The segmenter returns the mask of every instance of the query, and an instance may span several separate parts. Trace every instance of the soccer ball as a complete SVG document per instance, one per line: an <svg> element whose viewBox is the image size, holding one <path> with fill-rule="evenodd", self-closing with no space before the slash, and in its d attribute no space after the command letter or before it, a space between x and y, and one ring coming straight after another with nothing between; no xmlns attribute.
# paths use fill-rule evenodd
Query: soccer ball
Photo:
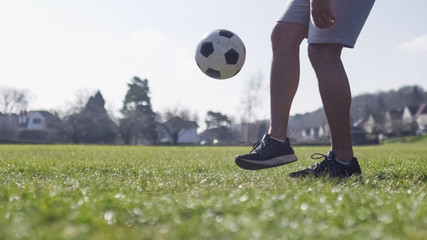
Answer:
<svg viewBox="0 0 427 240"><path fill-rule="evenodd" d="M246 53L245 47L241 39L234 33L230 31L222 29L217 29L203 36L197 47L195 57L196 62L201 71L210 77L218 79L226 79L235 76L240 71L244 64Z"/></svg>

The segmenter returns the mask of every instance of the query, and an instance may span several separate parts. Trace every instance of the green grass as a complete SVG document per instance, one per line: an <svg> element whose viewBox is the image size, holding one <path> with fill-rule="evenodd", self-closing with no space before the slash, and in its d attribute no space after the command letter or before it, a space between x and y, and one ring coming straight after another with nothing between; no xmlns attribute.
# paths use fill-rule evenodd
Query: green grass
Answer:
<svg viewBox="0 0 427 240"><path fill-rule="evenodd" d="M244 171L234 165L234 155L251 150L247 147L182 147L66 146L0 145L0 239L264 239L427 239L427 142L424 138L407 144L397 143L378 146L356 147L355 150L364 172L362 179L356 178L339 181L330 179L311 179L301 180L288 178L288 173L315 163L309 158L313 152L327 153L328 147L295 147L299 161L279 168L257 171Z"/></svg>

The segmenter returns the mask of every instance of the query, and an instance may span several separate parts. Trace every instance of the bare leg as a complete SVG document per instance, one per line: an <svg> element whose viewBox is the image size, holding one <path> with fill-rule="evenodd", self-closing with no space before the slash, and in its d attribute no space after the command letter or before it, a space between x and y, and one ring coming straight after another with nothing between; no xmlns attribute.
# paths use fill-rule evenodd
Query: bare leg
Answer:
<svg viewBox="0 0 427 240"><path fill-rule="evenodd" d="M332 150L338 159L344 162L350 162L353 157L353 153L351 135L350 118L351 92L347 76L341 60L341 54L343 46L339 44L309 44L308 50L310 59L317 76L319 85L319 89L321 96L325 113L328 121L331 133Z"/></svg>
<svg viewBox="0 0 427 240"><path fill-rule="evenodd" d="M300 45L303 39L306 38L308 30L306 26L294 23L282 22L278 22L274 29L271 37L273 52L273 58L271 67L270 82L270 99L271 119L269 132L271 136L283 140L287 139L287 131L289 115L292 102L298 87L300 73L299 52Z"/></svg>

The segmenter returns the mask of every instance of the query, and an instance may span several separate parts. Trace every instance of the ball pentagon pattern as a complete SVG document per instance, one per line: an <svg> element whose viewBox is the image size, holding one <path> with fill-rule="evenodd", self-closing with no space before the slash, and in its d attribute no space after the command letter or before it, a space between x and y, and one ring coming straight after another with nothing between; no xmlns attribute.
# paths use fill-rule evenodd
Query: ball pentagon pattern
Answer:
<svg viewBox="0 0 427 240"><path fill-rule="evenodd" d="M201 71L210 77L217 79L225 79L233 77L240 71L244 64L246 55L246 49L241 39L234 33L228 30L222 29L217 29L203 36L197 47L195 57L196 62Z"/></svg>

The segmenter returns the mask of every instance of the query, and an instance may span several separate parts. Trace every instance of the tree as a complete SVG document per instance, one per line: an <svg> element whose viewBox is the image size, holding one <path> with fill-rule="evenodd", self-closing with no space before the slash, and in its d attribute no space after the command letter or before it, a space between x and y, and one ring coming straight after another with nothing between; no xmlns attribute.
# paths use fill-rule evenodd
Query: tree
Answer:
<svg viewBox="0 0 427 240"><path fill-rule="evenodd" d="M89 98L92 96L95 91L93 90L83 89L79 89L73 94L75 94L75 98L73 102L67 102L66 104L69 106L67 110L66 111L65 115L70 115L81 112L85 107Z"/></svg>
<svg viewBox="0 0 427 240"><path fill-rule="evenodd" d="M409 87L403 87L398 91L402 93L404 99L407 106L417 106L424 102L425 100L423 94L424 90L419 86L413 86Z"/></svg>
<svg viewBox="0 0 427 240"><path fill-rule="evenodd" d="M231 121L228 117L228 116L221 114L223 113L217 112L209 111L208 110L207 115L205 122L208 129L213 128L218 128L222 126L228 127L231 125Z"/></svg>
<svg viewBox="0 0 427 240"><path fill-rule="evenodd" d="M80 112L72 114L66 117L67 122L67 126L65 130L71 138L74 143L114 143L117 135L116 125L111 119L108 114L105 108L105 101L101 93L98 91L94 96L90 97L86 105Z"/></svg>
<svg viewBox="0 0 427 240"><path fill-rule="evenodd" d="M129 88L126 94L121 111L124 117L120 121L120 132L125 144L137 144L140 138L141 138L149 142L154 143L157 141L156 124L155 120L156 116L152 109L150 95L150 91L147 79L142 80L138 77L134 76L128 86Z"/></svg>
<svg viewBox="0 0 427 240"><path fill-rule="evenodd" d="M246 135L245 142L251 142L253 141L250 129L252 121L254 121L255 115L255 111L256 107L260 106L262 102L261 94L262 86L262 81L263 77L260 73L259 75L251 78L242 96L241 101L243 108L244 113L242 122L246 122Z"/></svg>
<svg viewBox="0 0 427 240"><path fill-rule="evenodd" d="M164 130L169 136L171 140L171 144L174 145L178 144L179 139L185 131L185 130L194 126L194 122L189 121L177 116L175 116L163 123L161 125Z"/></svg>
<svg viewBox="0 0 427 240"><path fill-rule="evenodd" d="M0 88L0 104L3 114L17 113L21 111L25 111L27 107L28 103L28 92L27 90L12 88L7 87L4 87Z"/></svg>
<svg viewBox="0 0 427 240"><path fill-rule="evenodd" d="M231 128L232 122L227 115L223 115L222 113L218 112L208 111L205 122L206 122L207 129L201 134L201 138L207 143L230 143L235 142L235 138Z"/></svg>

